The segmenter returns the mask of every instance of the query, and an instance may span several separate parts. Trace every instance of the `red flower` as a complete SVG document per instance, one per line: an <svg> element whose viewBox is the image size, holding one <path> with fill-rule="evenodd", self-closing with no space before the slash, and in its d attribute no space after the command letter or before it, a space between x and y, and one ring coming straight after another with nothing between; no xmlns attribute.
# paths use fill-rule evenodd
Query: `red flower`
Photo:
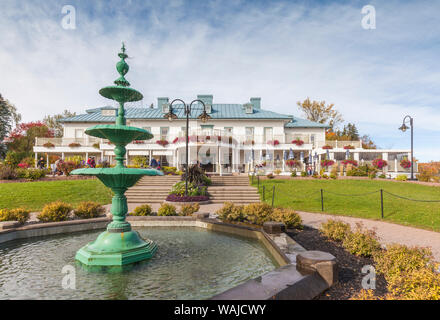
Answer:
<svg viewBox="0 0 440 320"><path fill-rule="evenodd" d="M402 167L406 169L410 168L411 166L411 161L410 161L407 159L403 159L403 161L402 159L400 163L401 167Z"/></svg>
<svg viewBox="0 0 440 320"><path fill-rule="evenodd" d="M373 166L379 169L382 169L389 164L386 163L388 162L382 159L378 158L374 160L373 161Z"/></svg>
<svg viewBox="0 0 440 320"><path fill-rule="evenodd" d="M325 145L321 148L324 149L333 149L333 147L329 145Z"/></svg>
<svg viewBox="0 0 440 320"><path fill-rule="evenodd" d="M297 144L295 145L300 146L304 144L304 141L298 138L296 139L291 141L292 144Z"/></svg>
<svg viewBox="0 0 440 320"><path fill-rule="evenodd" d="M321 166L326 167L332 166L335 162L333 160L329 160L323 159L325 160L321 160Z"/></svg>
<svg viewBox="0 0 440 320"><path fill-rule="evenodd" d="M348 166L346 165L350 164L356 167L358 166L358 162L355 160L343 160L342 163L344 166Z"/></svg>
<svg viewBox="0 0 440 320"><path fill-rule="evenodd" d="M355 147L351 145L347 145L342 148L346 149L355 149Z"/></svg>

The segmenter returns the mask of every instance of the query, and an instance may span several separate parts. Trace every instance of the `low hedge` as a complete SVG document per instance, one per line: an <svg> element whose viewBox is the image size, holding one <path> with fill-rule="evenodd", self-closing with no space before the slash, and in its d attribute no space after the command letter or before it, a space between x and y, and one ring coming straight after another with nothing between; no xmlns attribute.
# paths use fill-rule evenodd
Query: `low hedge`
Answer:
<svg viewBox="0 0 440 320"><path fill-rule="evenodd" d="M218 209L216 212L221 220L232 222L245 222L257 225L262 225L268 221L276 221L285 223L286 227L299 229L302 228L302 221L299 215L294 210L286 208L273 208L265 202L253 203L246 205L235 205L230 202L225 202L222 208Z"/></svg>
<svg viewBox="0 0 440 320"><path fill-rule="evenodd" d="M37 216L38 220L42 221L43 222L52 222L65 221L69 219L70 213L72 210L72 206L69 204L65 203L61 201L56 201L45 205L41 213Z"/></svg>
<svg viewBox="0 0 440 320"><path fill-rule="evenodd" d="M95 218L100 216L105 212L105 208L101 205L98 203L91 201L86 201L79 203L78 207L74 211L74 215L79 218L84 219Z"/></svg>
<svg viewBox="0 0 440 320"><path fill-rule="evenodd" d="M321 224L319 229L320 233L329 238L336 241L343 241L347 234L351 232L351 228L349 224L343 222L335 219L330 219L326 222Z"/></svg>
<svg viewBox="0 0 440 320"><path fill-rule="evenodd" d="M165 203L164 202L158 210L157 215L160 216L176 216L177 214L176 207L173 205Z"/></svg>
<svg viewBox="0 0 440 320"><path fill-rule="evenodd" d="M185 204L180 207L180 209L179 214L182 216L190 216L198 211L199 211L200 207L199 203L194 203L192 204Z"/></svg>
<svg viewBox="0 0 440 320"><path fill-rule="evenodd" d="M30 211L23 208L9 209L4 208L6 209L0 209L0 221L17 221L23 224L24 223L29 220L30 216Z"/></svg>
<svg viewBox="0 0 440 320"><path fill-rule="evenodd" d="M134 209L129 215L136 216L149 216L153 215L152 209L150 205L146 204L139 206Z"/></svg>

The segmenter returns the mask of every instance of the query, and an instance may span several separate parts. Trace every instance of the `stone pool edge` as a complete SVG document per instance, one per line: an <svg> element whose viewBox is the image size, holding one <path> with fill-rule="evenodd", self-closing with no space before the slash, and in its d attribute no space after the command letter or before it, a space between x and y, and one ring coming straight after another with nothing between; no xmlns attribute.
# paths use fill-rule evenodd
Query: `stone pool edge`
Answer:
<svg viewBox="0 0 440 320"><path fill-rule="evenodd" d="M261 229L245 225L226 223L216 219L210 219L207 215L198 214L189 217L173 216L169 217L147 216L143 217L128 216L127 219L133 227L151 226L164 227L197 227L258 240L268 251L280 267L261 276L247 281L224 292L211 297L212 300L310 300L329 288L337 281L337 266L335 258L329 254L323 252L311 251L306 250L283 232L270 234ZM92 230L104 229L112 219L108 217L89 219L82 219L59 222L30 224L22 226L11 226L7 229L0 230L0 244L9 241L43 236Z"/></svg>

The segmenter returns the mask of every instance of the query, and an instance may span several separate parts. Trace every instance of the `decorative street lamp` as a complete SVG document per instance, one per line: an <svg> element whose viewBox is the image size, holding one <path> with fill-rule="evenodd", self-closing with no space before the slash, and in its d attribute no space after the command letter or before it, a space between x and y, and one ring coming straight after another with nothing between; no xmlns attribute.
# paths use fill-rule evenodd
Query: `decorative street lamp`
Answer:
<svg viewBox="0 0 440 320"><path fill-rule="evenodd" d="M408 127L405 122L408 120L409 120L409 124L411 129L411 178L409 179L414 180L414 167L413 148L413 118L410 116L408 115L403 118L403 122L401 127L399 127L399 131L400 129L403 133L404 132L408 129Z"/></svg>
<svg viewBox="0 0 440 320"><path fill-rule="evenodd" d="M186 166L185 189L185 196L188 196L188 189L189 167L189 127L189 120L192 108L193 103L200 102L203 106L203 111L197 118L201 120L204 123L211 119L210 115L206 111L206 106L203 101L198 99L194 100L188 105L183 100L179 99L174 99L169 105L169 112L163 116L170 121L172 121L179 117L173 113L173 104L178 101L182 103L182 105L175 108L176 109L183 108L186 116Z"/></svg>

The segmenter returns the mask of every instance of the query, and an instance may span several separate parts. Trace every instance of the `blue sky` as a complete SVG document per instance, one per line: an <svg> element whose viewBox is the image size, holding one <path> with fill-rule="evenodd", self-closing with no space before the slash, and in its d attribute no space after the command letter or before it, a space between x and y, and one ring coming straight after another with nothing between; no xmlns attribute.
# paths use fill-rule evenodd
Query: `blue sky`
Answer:
<svg viewBox="0 0 440 320"><path fill-rule="evenodd" d="M424 161L440 159L440 27L440 2L436 1L146 1L44 1L0 0L0 58L1 64L0 93L16 105L26 121L41 119L47 114L54 114L66 109L82 113L86 107L106 105L109 101L99 96L98 90L118 77L114 69L121 40L126 42L131 70L127 76L133 87L144 93L143 105L155 104L157 96L190 99L201 93L211 93L218 103L244 103L252 96L261 96L263 107L279 112L301 116L295 102L308 98L334 103L346 121L356 123L362 134L369 134L381 148L409 148L409 134L396 130L407 113L415 118L415 156ZM62 8L67 3L76 8L76 30L66 30L61 27ZM373 5L376 10L376 30L366 30L361 27L363 5Z"/></svg>

